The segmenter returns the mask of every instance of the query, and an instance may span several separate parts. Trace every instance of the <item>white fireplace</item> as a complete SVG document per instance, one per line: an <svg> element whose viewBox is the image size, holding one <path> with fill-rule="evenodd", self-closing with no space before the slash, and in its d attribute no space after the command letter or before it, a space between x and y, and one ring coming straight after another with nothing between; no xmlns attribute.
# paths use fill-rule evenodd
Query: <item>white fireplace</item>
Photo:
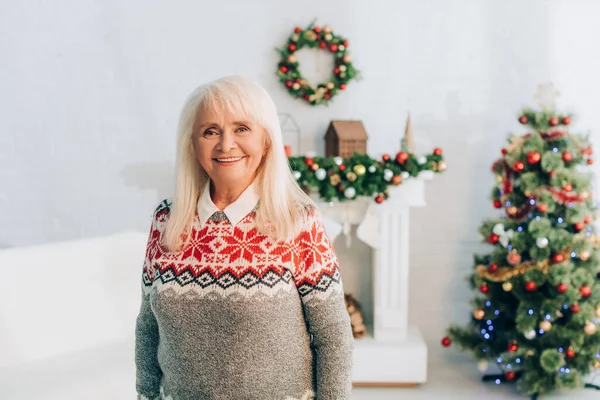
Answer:
<svg viewBox="0 0 600 400"><path fill-rule="evenodd" d="M432 178L433 172L425 171L415 178L406 179L403 183L389 188L389 198L381 204L377 204L370 198L359 198L355 200L342 202L334 201L327 203L315 198L323 217L328 235L333 239L340 234L346 236L346 246L351 247L350 227L357 224L357 238L372 247L373 300L373 324L368 327L368 336L356 340L353 380L354 386L412 386L427 381L427 347L417 327L408 325L409 275L409 259L410 243L409 239L410 209L414 207L422 207L426 205L424 195L425 183ZM338 254L345 250L339 246L335 248ZM342 279L345 271L342 267Z"/></svg>

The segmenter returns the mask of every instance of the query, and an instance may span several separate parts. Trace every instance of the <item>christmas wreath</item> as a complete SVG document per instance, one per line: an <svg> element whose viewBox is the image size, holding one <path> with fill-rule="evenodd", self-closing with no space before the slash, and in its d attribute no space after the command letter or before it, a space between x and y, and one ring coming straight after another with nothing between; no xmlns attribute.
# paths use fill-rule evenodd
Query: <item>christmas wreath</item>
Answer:
<svg viewBox="0 0 600 400"><path fill-rule="evenodd" d="M442 149L436 148L433 153L419 157L404 150L397 153L394 159L385 153L381 160L374 159L366 154L355 153L352 157L345 158L339 157L289 157L288 159L294 175L300 186L308 193L313 189L318 192L320 198L325 201L330 201L336 197L339 201L352 200L360 196L372 196L376 203L382 203L388 196L387 189L390 185L394 186L399 185L408 178L418 176L421 171L443 172L447 167L442 155Z"/></svg>
<svg viewBox="0 0 600 400"><path fill-rule="evenodd" d="M328 104L336 94L346 89L348 82L359 77L359 72L353 67L351 56L346 52L349 45L348 40L332 32L330 26L318 27L311 23L306 29L296 27L293 34L289 37L285 46L278 50L281 58L278 64L277 75L293 97L301 98L310 105ZM331 78L327 81L314 85L309 83L301 75L295 52L305 47L318 48L331 52L334 56L334 65Z"/></svg>

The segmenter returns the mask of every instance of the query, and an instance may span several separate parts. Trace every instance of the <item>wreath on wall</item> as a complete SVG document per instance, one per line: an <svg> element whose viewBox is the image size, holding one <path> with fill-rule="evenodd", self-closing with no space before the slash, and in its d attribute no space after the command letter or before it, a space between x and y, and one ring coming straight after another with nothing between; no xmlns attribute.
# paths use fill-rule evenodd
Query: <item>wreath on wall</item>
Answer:
<svg viewBox="0 0 600 400"><path fill-rule="evenodd" d="M349 45L348 40L334 33L329 26L319 27L311 23L306 29L296 27L293 34L289 37L285 46L278 50L280 57L277 74L282 82L293 97L302 99L307 103L313 106L327 104L341 91L346 89L348 82L359 77L359 73L352 64L352 57L346 52ZM301 75L295 53L305 47L322 49L332 53L334 57L334 66L331 77L327 81L316 84L311 84Z"/></svg>

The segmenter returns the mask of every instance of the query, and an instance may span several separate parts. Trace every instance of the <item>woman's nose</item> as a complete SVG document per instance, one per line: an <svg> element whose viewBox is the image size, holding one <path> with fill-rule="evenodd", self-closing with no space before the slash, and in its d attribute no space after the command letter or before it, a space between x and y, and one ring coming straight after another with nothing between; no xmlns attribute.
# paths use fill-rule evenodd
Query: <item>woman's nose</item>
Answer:
<svg viewBox="0 0 600 400"><path fill-rule="evenodd" d="M228 152L236 146L235 141L234 135L231 133L227 132L223 132L220 137L220 144L221 150L224 154Z"/></svg>

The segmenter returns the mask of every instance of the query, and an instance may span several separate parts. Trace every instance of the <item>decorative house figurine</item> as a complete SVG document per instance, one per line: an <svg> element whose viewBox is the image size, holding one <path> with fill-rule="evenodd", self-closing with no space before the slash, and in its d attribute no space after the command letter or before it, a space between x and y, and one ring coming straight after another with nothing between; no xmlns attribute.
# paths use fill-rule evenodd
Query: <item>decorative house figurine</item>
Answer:
<svg viewBox="0 0 600 400"><path fill-rule="evenodd" d="M412 129L411 119L409 114L407 119L404 136L401 141L401 149L406 152L413 153L415 152L414 147L414 141Z"/></svg>
<svg viewBox="0 0 600 400"><path fill-rule="evenodd" d="M363 154L366 153L366 145L368 137L362 121L340 120L335 120L330 122L329 126L325 135L325 153L326 157L334 156L347 157L351 157L356 152Z"/></svg>

